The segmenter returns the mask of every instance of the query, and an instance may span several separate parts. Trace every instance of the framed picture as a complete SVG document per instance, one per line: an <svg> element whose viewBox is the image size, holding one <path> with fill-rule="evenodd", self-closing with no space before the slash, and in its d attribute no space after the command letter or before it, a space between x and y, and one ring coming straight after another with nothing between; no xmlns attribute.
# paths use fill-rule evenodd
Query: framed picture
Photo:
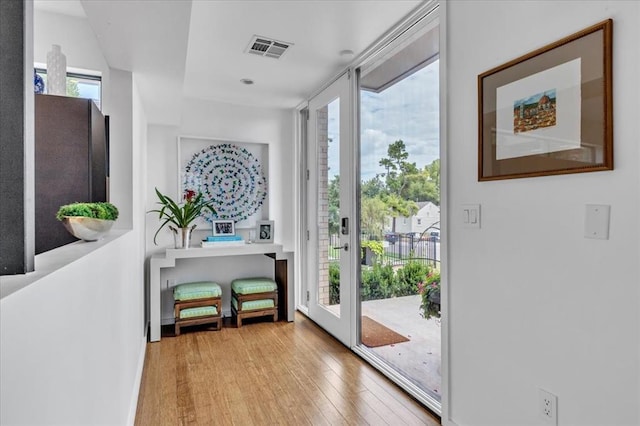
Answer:
<svg viewBox="0 0 640 426"><path fill-rule="evenodd" d="M256 243L273 243L274 227L274 221L257 221L256 228Z"/></svg>
<svg viewBox="0 0 640 426"><path fill-rule="evenodd" d="M204 199L212 201L216 214L206 211L194 222L200 227L210 227L213 220L223 219L234 220L236 229L255 229L256 221L264 217L269 217L269 199L267 178L269 171L268 143L247 142L192 136L177 136L177 175L180 200L185 190L190 189L203 194Z"/></svg>
<svg viewBox="0 0 640 426"><path fill-rule="evenodd" d="M235 235L235 225L233 220L212 220L212 232L213 236L231 236Z"/></svg>
<svg viewBox="0 0 640 426"><path fill-rule="evenodd" d="M609 170L613 170L612 57L612 31L613 21L609 19L478 75L478 106L479 136L478 181Z"/></svg>

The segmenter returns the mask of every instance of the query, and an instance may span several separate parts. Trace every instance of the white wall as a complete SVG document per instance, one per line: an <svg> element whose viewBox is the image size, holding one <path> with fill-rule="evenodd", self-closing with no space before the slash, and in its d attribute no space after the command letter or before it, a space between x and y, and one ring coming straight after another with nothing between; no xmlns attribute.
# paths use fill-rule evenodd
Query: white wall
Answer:
<svg viewBox="0 0 640 426"><path fill-rule="evenodd" d="M135 198L133 191L142 193L142 186L134 187L134 173L141 173L137 162L141 158L140 154L134 157L134 149L139 149L139 141L133 142L133 127L134 123L133 114L133 94L134 86L133 77L130 72L114 69L110 69L110 81L109 90L103 91L103 113L109 116L109 154L110 158L109 201L118 207L120 214L114 227L122 229L132 229L134 218L133 203ZM140 121L135 120L136 128L142 128Z"/></svg>
<svg viewBox="0 0 640 426"><path fill-rule="evenodd" d="M249 107L187 98L183 103L183 113L180 127L174 126L150 125L148 137L150 142L147 154L148 171L147 192L147 211L156 208L157 197L154 191L155 186L163 193L176 194L178 190L177 151L177 139L178 135L203 137L240 142L268 143L269 147L268 187L269 205L269 218L275 221L275 242L283 245L286 252L294 249L295 222L294 187L295 181L293 119L292 111ZM171 323L173 318L171 289L166 285L169 280L175 283L211 279L217 281L226 289L231 280L250 271L255 275L272 276L273 264L270 258L266 263L259 257L224 258L224 271L211 262L181 262L174 268L162 273L162 313L163 323ZM166 228L158 236L158 245L154 245L153 237L159 225L157 214L148 214L146 220L147 256L164 250L165 246L173 244L173 238ZM193 235L192 242L196 242L209 232L195 230L201 233Z"/></svg>
<svg viewBox="0 0 640 426"><path fill-rule="evenodd" d="M0 300L0 376L0 423L4 425L91 425L95 424L124 425L128 422L135 404L144 351L145 337L143 332L142 263L139 257L132 255L132 247L139 246L138 233L129 232L110 243L21 290Z"/></svg>
<svg viewBox="0 0 640 426"><path fill-rule="evenodd" d="M145 198L147 124L132 74L118 70L109 70L101 57L93 33L82 19L43 14L38 16L35 31L35 51L42 52L53 43L60 43L67 54L68 66L95 69L103 67L103 73L114 76L108 85L103 79L104 112L111 116L110 164L111 168L111 199L122 212L116 227L130 229L97 249L44 276L38 274L43 255L36 257L36 274L24 276L25 287L0 299L0 424L63 424L67 425L114 424L133 424L145 350L144 293L144 220ZM93 244L80 242L71 245L71 252L81 251L82 244ZM54 250L45 254L49 260L59 258ZM12 285L19 286L21 277L10 277ZM69 33L69 38L58 39L60 33ZM67 254L66 246L58 250Z"/></svg>
<svg viewBox="0 0 640 426"><path fill-rule="evenodd" d="M170 126L150 125L149 130L147 206L149 210L156 207L157 198L154 191L155 186L163 193L176 194L178 190L177 181L177 135L206 137L231 141L265 143L269 144L268 190L270 219L275 221L275 242L283 245L285 250L293 250L294 246L295 221L294 188L295 179L293 121L291 111L287 110L258 108L234 105L194 99L186 99L183 103L183 110L181 126ZM160 250L153 243L153 236L159 223L156 216L149 214L147 218L147 254ZM174 243L168 231L162 230L158 238L158 246Z"/></svg>
<svg viewBox="0 0 640 426"><path fill-rule="evenodd" d="M449 299L450 419L458 425L518 426L543 424L537 413L538 387L558 395L558 425L640 425L640 224L640 158L639 129L640 69L640 3L629 1L453 1L446 2L447 47L448 185ZM614 20L614 73L615 171L509 180L478 183L477 178L477 74L610 17ZM609 240L585 239L582 235L586 203L611 204L611 224ZM461 204L481 203L482 214L480 231L462 228Z"/></svg>
<svg viewBox="0 0 640 426"><path fill-rule="evenodd" d="M68 67L105 72L106 74L108 66L102 54L97 40L86 18L74 17L35 9L34 16L34 61L46 64L46 56L52 45L57 44L61 46L62 52L66 57Z"/></svg>

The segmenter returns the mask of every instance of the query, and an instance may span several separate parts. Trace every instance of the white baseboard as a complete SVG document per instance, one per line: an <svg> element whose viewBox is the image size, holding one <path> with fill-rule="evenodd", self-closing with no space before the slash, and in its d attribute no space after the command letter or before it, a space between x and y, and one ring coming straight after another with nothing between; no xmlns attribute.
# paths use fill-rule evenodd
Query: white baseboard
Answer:
<svg viewBox="0 0 640 426"><path fill-rule="evenodd" d="M134 382L133 390L131 399L127 425L134 426L137 409L139 395L143 372L146 353L147 343L147 333L146 331L141 341L141 347L136 374Z"/></svg>

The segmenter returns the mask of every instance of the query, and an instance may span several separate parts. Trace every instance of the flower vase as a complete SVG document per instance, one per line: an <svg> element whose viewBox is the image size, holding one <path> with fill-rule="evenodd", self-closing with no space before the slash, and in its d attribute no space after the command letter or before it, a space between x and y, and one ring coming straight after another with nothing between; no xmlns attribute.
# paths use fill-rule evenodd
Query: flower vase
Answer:
<svg viewBox="0 0 640 426"><path fill-rule="evenodd" d="M51 51L47 53L47 93L49 94L66 96L66 56L61 51L61 46L53 44Z"/></svg>
<svg viewBox="0 0 640 426"><path fill-rule="evenodd" d="M190 245L190 241L192 232L195 227L195 226L179 228L169 227L173 233L174 239L175 249L188 249Z"/></svg>

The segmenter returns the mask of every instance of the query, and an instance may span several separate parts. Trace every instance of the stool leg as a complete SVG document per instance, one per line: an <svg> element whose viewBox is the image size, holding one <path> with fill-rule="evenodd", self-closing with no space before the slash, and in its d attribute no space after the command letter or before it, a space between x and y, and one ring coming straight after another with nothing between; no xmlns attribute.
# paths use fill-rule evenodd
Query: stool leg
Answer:
<svg viewBox="0 0 640 426"><path fill-rule="evenodd" d="M180 335L180 326L178 322L176 322L175 325L175 335L178 336Z"/></svg>

